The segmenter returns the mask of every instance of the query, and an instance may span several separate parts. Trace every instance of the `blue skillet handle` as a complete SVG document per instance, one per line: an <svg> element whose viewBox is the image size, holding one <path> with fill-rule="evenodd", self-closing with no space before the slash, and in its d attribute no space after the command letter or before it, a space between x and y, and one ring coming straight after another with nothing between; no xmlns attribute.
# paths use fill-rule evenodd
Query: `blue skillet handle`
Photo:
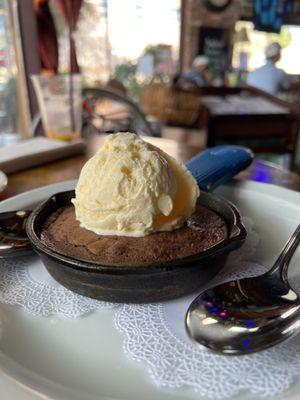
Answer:
<svg viewBox="0 0 300 400"><path fill-rule="evenodd" d="M200 189L210 192L223 183L229 180L241 171L248 167L251 163L253 159L253 153L249 149L237 146L225 145L210 148L188 162L187 166L194 177L196 179Z"/></svg>

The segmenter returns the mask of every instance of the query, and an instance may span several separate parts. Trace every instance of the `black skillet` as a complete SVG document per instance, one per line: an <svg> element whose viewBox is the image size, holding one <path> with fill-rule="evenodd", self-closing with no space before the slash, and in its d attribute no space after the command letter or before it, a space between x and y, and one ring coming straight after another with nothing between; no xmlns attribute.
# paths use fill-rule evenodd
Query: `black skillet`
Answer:
<svg viewBox="0 0 300 400"><path fill-rule="evenodd" d="M172 262L147 266L127 266L101 265L94 263L81 261L59 254L43 244L40 239L40 233L48 216L61 207L68 205L74 196L74 191L70 191L56 194L36 208L31 214L27 223L27 235L34 249L40 256L49 273L60 283L67 288L73 291L86 296L101 300L117 302L155 302L175 298L198 290L211 279L225 264L228 254L233 250L241 246L246 236L246 232L239 213L235 206L228 201L208 192L246 168L251 162L253 157L251 152L243 148L231 146L220 146L210 149L190 161L188 167L197 180L199 185L202 190L198 201L202 205L211 209L223 217L227 223L229 235L225 240L199 255Z"/></svg>

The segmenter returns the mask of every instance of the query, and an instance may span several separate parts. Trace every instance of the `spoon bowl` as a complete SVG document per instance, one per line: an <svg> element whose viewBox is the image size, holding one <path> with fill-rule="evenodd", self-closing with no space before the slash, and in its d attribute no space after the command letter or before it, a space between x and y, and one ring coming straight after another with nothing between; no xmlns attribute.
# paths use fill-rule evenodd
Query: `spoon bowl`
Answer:
<svg viewBox="0 0 300 400"><path fill-rule="evenodd" d="M31 244L27 236L26 229L26 223L31 211L25 210L20 210L8 212L0 213L0 258L12 257L25 255L33 251Z"/></svg>
<svg viewBox="0 0 300 400"><path fill-rule="evenodd" d="M300 299L298 295L290 286L287 277L287 273L289 262L300 241L300 224L284 247L273 267L270 271L258 277L242 279L228 282L202 292L191 304L186 315L186 330L192 340L218 353L232 355L247 354L266 349L296 334L300 328Z"/></svg>

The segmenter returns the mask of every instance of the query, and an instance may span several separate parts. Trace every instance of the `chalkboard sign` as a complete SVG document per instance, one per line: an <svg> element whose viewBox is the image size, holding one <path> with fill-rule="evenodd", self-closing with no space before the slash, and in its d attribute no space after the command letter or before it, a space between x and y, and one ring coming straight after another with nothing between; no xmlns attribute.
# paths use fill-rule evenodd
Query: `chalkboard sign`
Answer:
<svg viewBox="0 0 300 400"><path fill-rule="evenodd" d="M229 64L229 30L214 28L204 27L199 28L199 39L198 54L204 54L210 59L209 66L214 78L218 77L223 78L225 73L228 68Z"/></svg>

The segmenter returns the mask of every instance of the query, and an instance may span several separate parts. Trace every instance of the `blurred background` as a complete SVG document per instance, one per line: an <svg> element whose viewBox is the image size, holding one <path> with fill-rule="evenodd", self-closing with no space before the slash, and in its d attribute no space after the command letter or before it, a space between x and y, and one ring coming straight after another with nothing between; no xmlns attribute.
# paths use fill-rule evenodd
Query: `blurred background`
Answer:
<svg viewBox="0 0 300 400"><path fill-rule="evenodd" d="M85 137L93 133L107 133L130 129L146 135L166 138L201 148L224 143L233 143L249 146L263 159L296 171L300 169L299 131L300 111L300 64L299 52L300 40L300 2L288 0L261 1L235 0L126 0L0 0L0 146L7 146L21 139L42 135L51 136L47 121L50 108L45 107L45 95L39 78L33 86L33 75L50 80L56 76L66 76L70 80L71 124L74 132L74 102L77 95L72 75L79 74L82 91L82 120L78 120L80 135ZM278 46L279 58L269 57L267 53L274 43ZM268 88L261 83L270 78L266 65L272 61L272 79ZM54 138L68 139L68 135L54 135ZM250 75L262 69L261 75Z"/></svg>

